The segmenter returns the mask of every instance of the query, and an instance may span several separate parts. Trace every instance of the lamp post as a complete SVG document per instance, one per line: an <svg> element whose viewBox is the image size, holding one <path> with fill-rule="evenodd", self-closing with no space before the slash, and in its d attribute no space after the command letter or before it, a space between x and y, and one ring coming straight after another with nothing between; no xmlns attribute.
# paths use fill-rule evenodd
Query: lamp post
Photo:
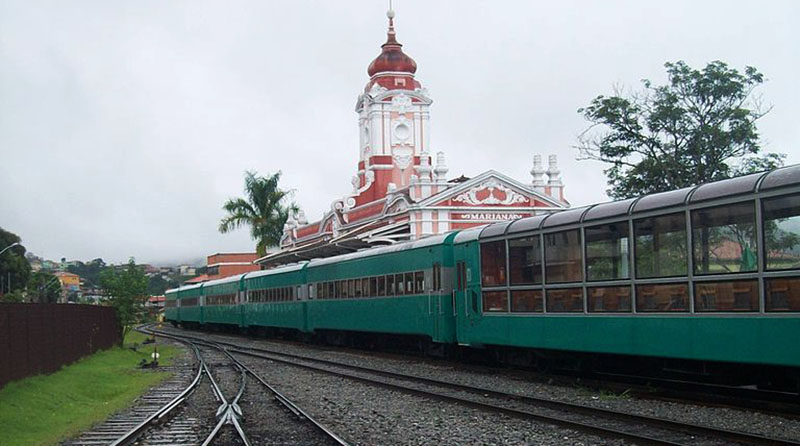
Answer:
<svg viewBox="0 0 800 446"><path fill-rule="evenodd" d="M21 245L20 244L19 242L15 242L10 245L6 247L1 250L0 251L0 255L1 255L7 250L15 246Z"/></svg>
<svg viewBox="0 0 800 446"><path fill-rule="evenodd" d="M6 251L15 246L17 246L21 244L19 242L15 242L11 244L0 250L0 255L1 255ZM10 271L9 273L8 281L7 285L9 291L10 289ZM0 287L0 294L2 294L2 290Z"/></svg>

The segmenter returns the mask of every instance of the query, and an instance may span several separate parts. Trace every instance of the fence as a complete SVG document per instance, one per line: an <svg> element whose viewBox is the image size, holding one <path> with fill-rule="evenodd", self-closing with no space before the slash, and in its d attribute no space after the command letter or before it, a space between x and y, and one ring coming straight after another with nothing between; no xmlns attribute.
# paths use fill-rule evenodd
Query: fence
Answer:
<svg viewBox="0 0 800 446"><path fill-rule="evenodd" d="M112 347L119 339L119 326L114 309L110 307L87 305L61 304L30 304L0 303L0 387L10 381L37 374L57 371L60 367L98 350Z"/></svg>

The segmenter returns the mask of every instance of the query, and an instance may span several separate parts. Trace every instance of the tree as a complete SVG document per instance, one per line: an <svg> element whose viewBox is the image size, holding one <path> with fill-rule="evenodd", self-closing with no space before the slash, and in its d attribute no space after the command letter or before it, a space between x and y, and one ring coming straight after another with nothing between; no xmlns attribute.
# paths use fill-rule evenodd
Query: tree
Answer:
<svg viewBox="0 0 800 446"><path fill-rule="evenodd" d="M257 176L257 172L247 171L245 175L245 189L246 198L231 198L224 204L223 209L228 213L220 222L219 229L220 233L226 233L245 225L249 225L251 236L257 243L256 248L258 255L262 256L266 254L267 248L277 246L282 236L284 226L290 214L298 211L297 205L292 202L288 202L291 191L283 191L278 187L281 171L266 177Z"/></svg>
<svg viewBox="0 0 800 446"><path fill-rule="evenodd" d="M73 265L69 265L67 268L68 272L78 275L84 280L87 286L93 286L99 284L99 279L101 271L106 267L106 265L102 258L97 258L87 263L80 262L80 261Z"/></svg>
<svg viewBox="0 0 800 446"><path fill-rule="evenodd" d="M749 173L771 169L782 165L785 155L762 153L755 123L770 110L762 111L760 101L752 95L754 89L764 81L764 76L752 67L746 67L743 74L719 61L710 62L703 70L692 69L682 61L665 64L669 82L664 86L655 86L648 80L643 80L644 91L625 95L619 90L612 97L598 96L586 107L578 110L592 125L577 138L581 159L597 160L611 165L605 170L610 187L607 194L616 199L681 188Z"/></svg>
<svg viewBox="0 0 800 446"><path fill-rule="evenodd" d="M148 278L147 294L152 296L153 295L163 295L167 289L179 286L178 282L171 278L166 279L159 274L156 274Z"/></svg>
<svg viewBox="0 0 800 446"><path fill-rule="evenodd" d="M123 268L117 269L112 267L106 268L100 273L100 283L108 296L107 304L115 308L120 325L120 346L125 337L135 324L141 321L144 314L144 304L147 298L146 292L148 281L143 269L136 265L135 261L132 257Z"/></svg>
<svg viewBox="0 0 800 446"><path fill-rule="evenodd" d="M46 303L57 303L60 296L61 289L59 279L54 275L45 271L39 271L32 274L27 284L27 290L28 298L31 302Z"/></svg>
<svg viewBox="0 0 800 446"><path fill-rule="evenodd" d="M31 272L31 266L25 256L26 250L23 245L17 245L5 250L0 256L0 295L18 290L24 289L29 279ZM0 228L0 251L15 243L21 243L20 237L15 234Z"/></svg>

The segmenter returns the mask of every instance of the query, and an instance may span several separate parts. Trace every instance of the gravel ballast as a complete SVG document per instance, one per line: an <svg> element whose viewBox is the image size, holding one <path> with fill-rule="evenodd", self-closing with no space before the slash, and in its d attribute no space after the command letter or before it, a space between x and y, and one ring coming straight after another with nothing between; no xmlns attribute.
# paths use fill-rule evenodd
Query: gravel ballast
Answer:
<svg viewBox="0 0 800 446"><path fill-rule="evenodd" d="M624 442L598 438L544 424L534 423L452 404L354 382L347 379L329 376L266 360L242 357L243 362L329 428L354 445L465 445L469 444L538 445L624 445Z"/></svg>
<svg viewBox="0 0 800 446"><path fill-rule="evenodd" d="M530 381L516 373L501 369L488 369L481 367L471 367L446 361L437 361L420 358L336 349L326 349L302 344L248 339L243 337L214 335L228 341L278 351L396 372L455 382L460 384L483 387L511 393L616 410L629 413L673 420L731 430L796 440L800 440L800 421L751 411L691 404L617 396L585 389ZM297 373L295 368L286 373Z"/></svg>

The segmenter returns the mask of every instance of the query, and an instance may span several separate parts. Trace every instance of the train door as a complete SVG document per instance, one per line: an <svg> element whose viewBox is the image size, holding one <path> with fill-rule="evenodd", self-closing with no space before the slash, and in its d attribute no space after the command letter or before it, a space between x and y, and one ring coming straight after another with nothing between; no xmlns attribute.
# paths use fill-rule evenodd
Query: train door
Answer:
<svg viewBox="0 0 800 446"><path fill-rule="evenodd" d="M453 295L455 306L456 334L460 345L471 345L470 338L471 329L480 315L478 306L479 284L477 280L478 272L474 269L476 264L472 257L477 242L470 242L455 246L455 284Z"/></svg>

